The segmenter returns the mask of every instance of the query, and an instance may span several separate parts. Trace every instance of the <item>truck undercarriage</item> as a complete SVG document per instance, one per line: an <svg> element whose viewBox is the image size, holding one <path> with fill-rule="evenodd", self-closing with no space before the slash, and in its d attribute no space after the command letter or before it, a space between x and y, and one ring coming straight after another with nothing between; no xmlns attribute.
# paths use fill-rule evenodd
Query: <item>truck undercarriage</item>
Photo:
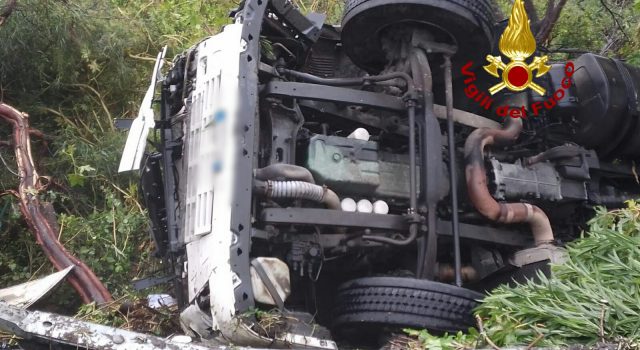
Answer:
<svg viewBox="0 0 640 350"><path fill-rule="evenodd" d="M480 71L486 55L496 54L499 35L488 1L452 0L348 1L341 26L324 25L324 15L303 15L287 0L247 0L232 15L235 23L178 56L162 81L158 152L146 156L142 165L142 182L159 256L173 263L177 293L184 307L183 322L194 334L204 338L221 336L239 345L336 348L333 338L375 343L381 334L405 327L424 328L437 332L466 330L475 324L471 311L485 291L510 280L532 276L540 268L562 259L561 244L578 238L595 206L617 207L640 194L634 161L638 156L638 97L640 70L617 60L586 54L572 62L551 64L548 74L535 80L545 94L530 91L481 95L491 84L490 76ZM263 327L260 321L265 312L280 316L277 327ZM522 112L517 118L495 116L498 105Z"/></svg>
<svg viewBox="0 0 640 350"><path fill-rule="evenodd" d="M363 335L406 327L425 328L439 332L465 330L475 325L470 312L484 292L501 283L528 276L549 261L562 261L560 245L577 238L596 205L616 207L640 193L632 160L638 156L637 133L639 70L618 61L587 54L570 63L551 64L549 74L536 80L546 93L525 92L475 96L469 85L481 92L490 85L489 76L478 71L484 55L493 53L499 36L487 1L348 1L341 27L325 25L321 14L302 15L287 0L247 1L233 15L236 23L177 57L162 83L161 152L145 158L143 180L159 252L173 261L185 305L211 316L211 328L237 343L255 345L312 343L319 348L333 348L330 338L363 339ZM253 310L274 311L298 321L283 323L281 328L264 331ZM526 110L527 118L500 118L494 113L497 105ZM553 100L559 89L567 96ZM306 322L312 327L295 327Z"/></svg>

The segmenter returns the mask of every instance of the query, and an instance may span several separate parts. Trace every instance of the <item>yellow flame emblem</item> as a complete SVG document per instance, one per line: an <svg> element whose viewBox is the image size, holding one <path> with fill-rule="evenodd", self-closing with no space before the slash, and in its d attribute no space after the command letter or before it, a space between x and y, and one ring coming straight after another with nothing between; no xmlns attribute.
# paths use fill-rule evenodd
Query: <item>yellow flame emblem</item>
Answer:
<svg viewBox="0 0 640 350"><path fill-rule="evenodd" d="M502 78L502 82L489 89L489 92L493 95L506 88L512 91L517 92L523 91L530 88L542 96L547 92L543 87L533 82L533 72L537 71L536 77L538 78L548 73L551 68L548 64L548 56L539 57L535 57L531 63L527 65L526 60L536 52L536 41L530 27L530 21L524 5L523 0L515 0L508 26L500 38L499 47L501 53L512 60L507 64L503 63L501 56L487 56L488 65L484 68L488 73L497 78ZM502 71L501 76L498 71Z"/></svg>

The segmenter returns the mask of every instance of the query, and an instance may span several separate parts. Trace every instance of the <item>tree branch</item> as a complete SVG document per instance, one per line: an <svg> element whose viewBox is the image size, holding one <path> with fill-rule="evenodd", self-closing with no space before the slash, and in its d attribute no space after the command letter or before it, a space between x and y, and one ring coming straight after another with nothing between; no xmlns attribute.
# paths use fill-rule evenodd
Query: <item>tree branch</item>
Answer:
<svg viewBox="0 0 640 350"><path fill-rule="evenodd" d="M7 1L4 6L0 9L0 25L1 27L4 23L14 11L17 5L17 0L7 0Z"/></svg>
<svg viewBox="0 0 640 350"><path fill-rule="evenodd" d="M601 5L605 8L610 15L616 25L618 29L623 35L628 42L630 39L628 36L624 27L620 22L618 18L620 15L615 13L608 5L606 1L607 0L600 0Z"/></svg>
<svg viewBox="0 0 640 350"><path fill-rule="evenodd" d="M524 2L525 8L530 18L533 25L538 25L539 20L540 21L537 10L534 3L534 0L524 0Z"/></svg>
<svg viewBox="0 0 640 350"><path fill-rule="evenodd" d="M55 219L55 213L51 205L43 202L39 199L38 191L41 186L41 178L36 171L31 150L31 132L27 115L5 104L0 104L0 119L10 124L13 130L13 145L20 181L17 193L21 212L26 222L45 254L57 270L61 270L74 265L69 281L85 303L96 302L100 304L112 301L112 296L91 269L83 262L68 252L58 239L57 223Z"/></svg>
<svg viewBox="0 0 640 350"><path fill-rule="evenodd" d="M19 199L20 198L18 193L16 191L12 190L6 190L8 191L0 192L0 198L7 196L11 196L17 199Z"/></svg>
<svg viewBox="0 0 640 350"><path fill-rule="evenodd" d="M589 51L584 49L574 48L547 48L543 46L540 46L539 48L541 52L548 53L557 53L578 54L583 54L591 52Z"/></svg>
<svg viewBox="0 0 640 350"><path fill-rule="evenodd" d="M539 30L536 35L536 39L539 44L546 43L550 37L554 27L558 20L563 9L567 2L567 0L559 0L556 6L555 0L549 0L547 6L545 17L540 22Z"/></svg>

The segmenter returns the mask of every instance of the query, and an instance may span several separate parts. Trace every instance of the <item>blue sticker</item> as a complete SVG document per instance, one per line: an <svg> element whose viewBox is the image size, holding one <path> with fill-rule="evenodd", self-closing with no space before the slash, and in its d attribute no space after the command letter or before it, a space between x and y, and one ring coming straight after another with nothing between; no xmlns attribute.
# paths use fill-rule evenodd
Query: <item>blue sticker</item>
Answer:
<svg viewBox="0 0 640 350"><path fill-rule="evenodd" d="M220 110L215 113L214 120L217 123L222 123L226 117L226 114L224 110Z"/></svg>
<svg viewBox="0 0 640 350"><path fill-rule="evenodd" d="M214 173L220 173L222 170L222 163L219 161L215 161L213 165L213 169Z"/></svg>

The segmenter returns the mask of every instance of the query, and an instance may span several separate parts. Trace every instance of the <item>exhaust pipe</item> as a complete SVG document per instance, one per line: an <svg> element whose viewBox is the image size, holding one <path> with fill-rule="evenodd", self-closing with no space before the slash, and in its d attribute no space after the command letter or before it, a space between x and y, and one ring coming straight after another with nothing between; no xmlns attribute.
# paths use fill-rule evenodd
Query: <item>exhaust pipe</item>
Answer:
<svg viewBox="0 0 640 350"><path fill-rule="evenodd" d="M465 144L466 177L468 193L471 201L475 208L483 215L493 221L506 224L525 223L530 224L536 246L551 244L554 240L554 235L548 217L539 207L524 203L498 203L489 192L484 157L484 147L491 145L506 145L514 143L518 138L523 127L522 119L508 118L504 129L490 129L484 128L475 130L468 138Z"/></svg>
<svg viewBox="0 0 640 350"><path fill-rule="evenodd" d="M269 181L254 180L254 191L263 196L270 199L301 199L313 201L324 204L328 209L337 210L342 210L340 200L336 193L325 187L301 181Z"/></svg>
<svg viewBox="0 0 640 350"><path fill-rule="evenodd" d="M309 170L303 167L286 164L274 164L264 168L254 170L254 190L259 194L272 199L304 199L322 203L328 208L334 210L342 210L340 200L336 193L326 187L316 185L313 176Z"/></svg>

